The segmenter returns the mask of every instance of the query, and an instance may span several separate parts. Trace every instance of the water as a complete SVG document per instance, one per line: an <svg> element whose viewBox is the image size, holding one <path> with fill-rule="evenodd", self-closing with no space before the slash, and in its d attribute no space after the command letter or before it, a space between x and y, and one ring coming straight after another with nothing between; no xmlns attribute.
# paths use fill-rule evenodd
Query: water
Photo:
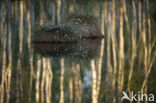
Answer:
<svg viewBox="0 0 156 103"><path fill-rule="evenodd" d="M156 95L156 66L155 59L156 55L155 46L155 22L152 16L154 9L155 2L149 0L140 2L136 1L118 0L106 1L99 0L95 1L84 0L86 1L70 0L33 0L29 1L25 0L21 1L12 0L12 1L7 0L0 3L0 103L76 103L121 103L122 91L129 92L152 94ZM92 15L98 18L100 24L101 32L105 37L104 39L86 40L79 41L78 43L64 44L34 44L30 41L33 34L33 30L38 26L61 24L70 14L77 14Z"/></svg>

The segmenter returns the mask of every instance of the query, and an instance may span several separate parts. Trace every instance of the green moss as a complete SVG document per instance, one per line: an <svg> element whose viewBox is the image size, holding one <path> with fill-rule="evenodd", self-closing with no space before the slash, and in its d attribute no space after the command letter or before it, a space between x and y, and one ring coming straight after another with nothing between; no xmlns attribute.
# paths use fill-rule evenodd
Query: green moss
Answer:
<svg viewBox="0 0 156 103"><path fill-rule="evenodd" d="M73 14L66 18L65 22L67 23L56 25L58 26L49 25L39 26L34 29L33 30L33 41L46 42L61 42L74 41L78 41L79 39L91 37L102 37L102 36L100 32L101 31L97 20L96 17L88 15L77 15Z"/></svg>

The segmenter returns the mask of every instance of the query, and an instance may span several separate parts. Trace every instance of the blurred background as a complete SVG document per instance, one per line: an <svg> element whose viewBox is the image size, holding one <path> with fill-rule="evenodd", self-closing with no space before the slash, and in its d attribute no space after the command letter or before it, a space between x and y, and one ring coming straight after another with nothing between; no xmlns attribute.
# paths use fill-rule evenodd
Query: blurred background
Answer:
<svg viewBox="0 0 156 103"><path fill-rule="evenodd" d="M0 0L0 103L121 103L122 91L131 92L153 94L156 96L156 60L155 62L156 54L155 48L156 36L156 0ZM48 51L51 46L45 45L39 45L40 49L34 50L33 44L31 42L31 38L33 34L33 30L38 26L51 25L56 25L62 23L66 17L72 14L91 15L96 17L100 23L101 31L105 38L98 41L92 41L75 46L75 49L68 55L65 53L50 55ZM78 51L76 49L83 45L87 48L82 54ZM126 103L127 101L122 101Z"/></svg>

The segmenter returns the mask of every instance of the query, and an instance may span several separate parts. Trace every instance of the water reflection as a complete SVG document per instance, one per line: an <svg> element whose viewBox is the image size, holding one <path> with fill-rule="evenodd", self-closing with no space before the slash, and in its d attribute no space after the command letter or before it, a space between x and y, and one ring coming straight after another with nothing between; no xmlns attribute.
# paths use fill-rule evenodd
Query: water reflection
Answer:
<svg viewBox="0 0 156 103"><path fill-rule="evenodd" d="M14 102L21 103L49 103L53 102L60 103L84 103L88 102L95 103L121 103L121 94L123 90L127 92L133 91L143 93L151 93L156 94L156 90L155 85L156 81L155 72L155 49L154 49L156 38L155 38L152 20L150 14L149 9L153 2L148 0L146 1L134 0L130 1L124 0L100 1L92 1L62 0L43 1L43 0L38 1L34 0L28 1L24 0L20 1L13 0L15 1L4 1L0 3L0 78L0 103L10 103ZM33 44L31 42L31 38L33 34L33 29L38 25L45 25L49 24L56 25L62 23L65 17L71 14L78 13L97 17L101 24L101 32L105 35L105 39L83 40L77 43L67 44L45 44L41 43Z"/></svg>
<svg viewBox="0 0 156 103"><path fill-rule="evenodd" d="M33 43L33 45L35 53L42 54L40 55L46 56L61 57L65 57L70 58L68 57L72 58L70 57L85 58L87 57L92 58L98 56L99 56L100 52L101 43L101 39L88 39L84 40L80 40L79 42L73 43Z"/></svg>

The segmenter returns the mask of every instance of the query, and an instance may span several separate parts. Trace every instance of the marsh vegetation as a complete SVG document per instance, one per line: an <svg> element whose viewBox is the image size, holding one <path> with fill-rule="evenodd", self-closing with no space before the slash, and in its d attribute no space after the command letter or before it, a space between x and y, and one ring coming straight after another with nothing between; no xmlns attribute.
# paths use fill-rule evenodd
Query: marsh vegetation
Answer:
<svg viewBox="0 0 156 103"><path fill-rule="evenodd" d="M156 95L156 86L155 88L156 80L156 60L155 62L156 54L155 48L156 36L156 24L153 15L156 2L153 0L1 0L0 5L0 103L88 103L120 103L122 91L130 92L133 91L143 93L151 93ZM97 40L78 40L78 43L59 44L53 43L48 44L40 43L34 46L31 41L34 34L33 34L36 27L45 27L48 25L56 26L54 25L66 24L66 27L72 28L72 26L65 23L72 19L70 17L71 14L84 15L91 15L96 18L99 23L98 29L105 38ZM69 18L64 21L67 16ZM43 36L42 38L49 39Z"/></svg>

